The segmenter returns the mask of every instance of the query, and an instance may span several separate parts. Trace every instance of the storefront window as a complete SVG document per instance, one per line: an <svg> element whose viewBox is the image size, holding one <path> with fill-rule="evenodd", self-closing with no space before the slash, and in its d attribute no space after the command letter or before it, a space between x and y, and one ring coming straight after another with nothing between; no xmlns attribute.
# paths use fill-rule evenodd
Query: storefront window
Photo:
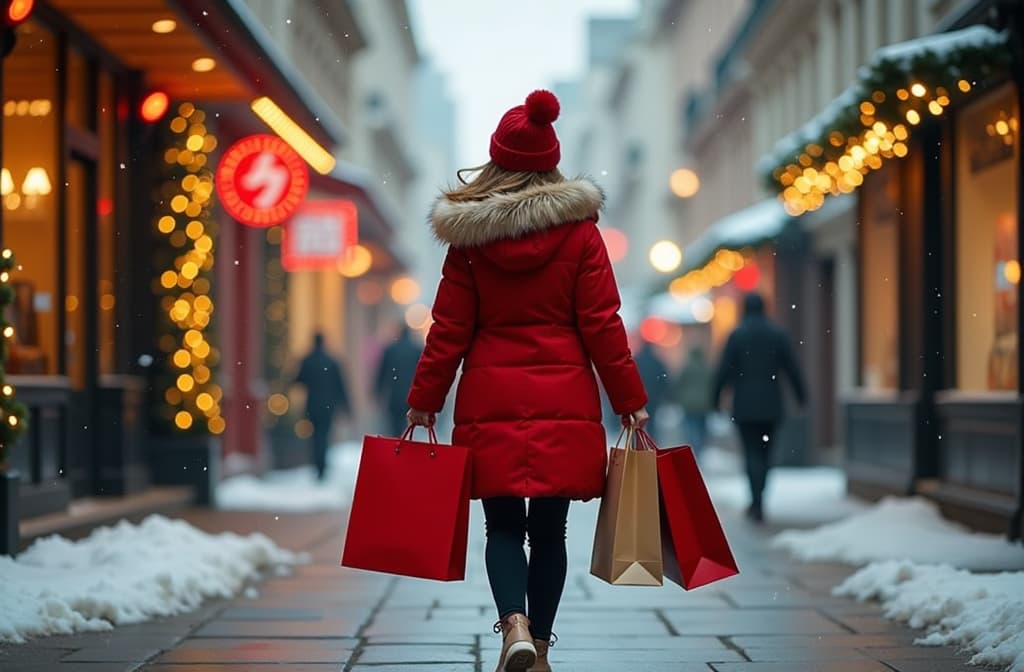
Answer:
<svg viewBox="0 0 1024 672"><path fill-rule="evenodd" d="M1017 175L1020 168L1019 111L1014 86L1007 85L964 109L957 119L956 213L957 387L964 390L1017 390L1019 331L1017 300L1021 271L1018 257Z"/></svg>
<svg viewBox="0 0 1024 672"><path fill-rule="evenodd" d="M20 267L13 280L15 299L8 316L16 330L8 364L9 372L19 374L58 374L58 330L60 305L57 203L58 130L56 113L58 60L57 41L52 33L38 23L30 21L17 28L17 41L13 51L3 62L3 108L4 118L2 195L4 212L4 244L15 252Z"/></svg>
<svg viewBox="0 0 1024 672"><path fill-rule="evenodd" d="M861 387L873 390L896 390L899 385L899 265L899 226L901 215L899 204L900 188L898 166L890 163L866 178L862 191L861 252L861 294L862 298L861 323Z"/></svg>

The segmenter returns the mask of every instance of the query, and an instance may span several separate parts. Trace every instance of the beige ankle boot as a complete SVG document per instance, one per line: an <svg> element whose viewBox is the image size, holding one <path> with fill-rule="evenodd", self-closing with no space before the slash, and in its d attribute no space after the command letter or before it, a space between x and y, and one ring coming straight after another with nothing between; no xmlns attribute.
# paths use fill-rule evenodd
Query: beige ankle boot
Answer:
<svg viewBox="0 0 1024 672"><path fill-rule="evenodd" d="M495 633L500 632L503 636L503 645L496 672L528 672L537 661L537 652L529 628L529 621L524 614L512 614L495 624Z"/></svg>
<svg viewBox="0 0 1024 672"><path fill-rule="evenodd" d="M534 639L534 643L537 653L536 661L528 672L553 672L548 660L548 654L550 646L550 642L546 640Z"/></svg>

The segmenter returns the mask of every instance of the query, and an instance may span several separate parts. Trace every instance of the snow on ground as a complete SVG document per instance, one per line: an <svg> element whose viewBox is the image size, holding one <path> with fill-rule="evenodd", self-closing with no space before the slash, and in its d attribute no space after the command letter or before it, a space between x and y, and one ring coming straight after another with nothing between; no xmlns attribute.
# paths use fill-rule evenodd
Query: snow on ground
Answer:
<svg viewBox="0 0 1024 672"><path fill-rule="evenodd" d="M964 569L990 571L1024 569L1024 549L1000 536L973 532L955 523L943 519L936 505L923 498L889 498L846 519L811 530L790 530L779 534L772 541L773 546L787 550L802 561L836 561L856 565L878 560L908 560L913 562L945 564Z"/></svg>
<svg viewBox="0 0 1024 672"><path fill-rule="evenodd" d="M306 561L303 556L280 548L264 535L208 534L184 522L153 514L137 525L123 521L114 526L97 528L85 539L74 541L55 535L38 540L16 558L0 555L0 642L21 642L30 637L86 631L103 631L121 625L193 611L207 598L232 596L265 571Z"/></svg>
<svg viewBox="0 0 1024 672"><path fill-rule="evenodd" d="M927 628L926 635L917 640L918 644L933 646L947 645L959 647L973 653L971 664L1000 666L1013 672L1024 672L1024 572L1011 572L996 574L974 574L945 565L920 565L905 561L887 561L870 564L850 577L834 590L835 594L863 600L876 599L882 602L885 617L905 622L915 628ZM960 543L964 542L962 534L958 534Z"/></svg>
<svg viewBox="0 0 1024 672"><path fill-rule="evenodd" d="M332 447L328 457L328 468L324 482L317 481L314 468L310 465L292 469L269 471L261 477L242 475L226 478L217 486L216 499L218 508L226 510L264 510L284 512L304 512L342 509L347 503L353 490L360 452L360 445L356 443L344 443Z"/></svg>
<svg viewBox="0 0 1024 672"><path fill-rule="evenodd" d="M840 469L828 467L778 467L771 470L766 486L764 505L766 517L771 524L801 526L834 521L863 510L865 504L846 495L846 476ZM730 463L736 464L736 458L729 459L729 453L708 450L701 456L700 465L715 505L737 510L746 508L750 503L749 484L745 475L729 468Z"/></svg>

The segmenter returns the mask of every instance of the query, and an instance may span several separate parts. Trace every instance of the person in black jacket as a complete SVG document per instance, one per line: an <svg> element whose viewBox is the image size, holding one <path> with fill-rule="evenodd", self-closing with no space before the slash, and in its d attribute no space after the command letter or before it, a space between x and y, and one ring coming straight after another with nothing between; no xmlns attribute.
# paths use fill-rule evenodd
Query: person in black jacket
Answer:
<svg viewBox="0 0 1024 672"><path fill-rule="evenodd" d="M324 479L330 431L336 409L340 409L345 416L351 416L350 403L341 365L328 354L324 346L324 336L320 333L315 333L313 350L302 360L296 382L304 386L307 392L306 415L313 427L314 461L319 481Z"/></svg>
<svg viewBox="0 0 1024 672"><path fill-rule="evenodd" d="M780 375L787 377L800 404L804 404L806 395L804 382L790 341L786 333L766 317L763 297L755 293L746 295L744 302L744 319L728 339L715 378L712 399L715 408L719 408L721 393L725 387L731 387L733 394L733 407L732 418L738 428L744 448L746 468L751 490L751 504L747 514L757 522L763 521L763 493L771 461L772 445L776 430L784 415Z"/></svg>
<svg viewBox="0 0 1024 672"><path fill-rule="evenodd" d="M649 418L647 426L647 430L655 440L659 440L657 417L658 411L669 395L669 373L665 364L654 350L654 346L645 342L642 338L636 338L632 355L649 398L648 405Z"/></svg>
<svg viewBox="0 0 1024 672"><path fill-rule="evenodd" d="M399 326L397 339L385 349L378 367L374 390L378 402L384 408L388 424L387 430L391 436L401 436L408 424L406 416L407 407L406 396L411 385L422 350L414 341L410 330L404 323Z"/></svg>

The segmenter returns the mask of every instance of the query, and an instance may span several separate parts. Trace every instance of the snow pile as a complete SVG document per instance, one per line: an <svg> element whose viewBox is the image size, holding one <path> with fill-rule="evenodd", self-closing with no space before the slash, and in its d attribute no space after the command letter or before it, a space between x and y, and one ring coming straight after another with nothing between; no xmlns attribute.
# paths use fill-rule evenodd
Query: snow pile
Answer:
<svg viewBox="0 0 1024 672"><path fill-rule="evenodd" d="M303 556L280 548L262 534L240 536L229 532L212 536L181 521L153 514L137 526L123 521L114 526L98 528L84 540L72 541L56 535L40 539L18 557L0 556L0 641L22 642L29 637L111 629L115 626L193 611L208 597L231 597L239 592L247 581L258 579L262 571L306 561Z"/></svg>
<svg viewBox="0 0 1024 672"><path fill-rule="evenodd" d="M332 447L328 457L328 468L324 482L318 481L313 466L305 466L292 469L272 471L259 478L249 475L240 475L226 479L218 484L216 492L217 507L223 510L265 510L292 513L343 509L349 500L358 466L360 447L354 443L347 443Z"/></svg>
<svg viewBox="0 0 1024 672"><path fill-rule="evenodd" d="M915 643L931 646L952 645L972 652L971 664L999 666L1014 672L1024 672L1024 572L993 574L974 574L945 565L918 565L904 561L888 561L871 564L851 576L833 591L837 595L853 597L862 601L872 599L880 600L886 617L902 621L915 628L927 628L927 634Z"/></svg>
<svg viewBox="0 0 1024 672"><path fill-rule="evenodd" d="M863 503L846 495L846 476L840 469L829 467L797 468L793 467L779 467L771 469L764 496L764 506L767 517L772 524L787 525L806 525L834 521L861 511L866 507ZM745 475L737 474L726 476L710 475L715 473L705 462L708 456L701 457L701 466L711 495L716 505L734 509L744 509L750 502L749 483Z"/></svg>
<svg viewBox="0 0 1024 672"><path fill-rule="evenodd" d="M959 525L943 519L936 505L924 498L898 498L888 497L869 509L843 520L811 530L791 530L778 534L772 541L772 546L785 549L802 561L836 561L857 565L879 560L905 560L924 563L942 563L965 569L988 571L1024 569L1024 549L997 535L974 533Z"/></svg>

